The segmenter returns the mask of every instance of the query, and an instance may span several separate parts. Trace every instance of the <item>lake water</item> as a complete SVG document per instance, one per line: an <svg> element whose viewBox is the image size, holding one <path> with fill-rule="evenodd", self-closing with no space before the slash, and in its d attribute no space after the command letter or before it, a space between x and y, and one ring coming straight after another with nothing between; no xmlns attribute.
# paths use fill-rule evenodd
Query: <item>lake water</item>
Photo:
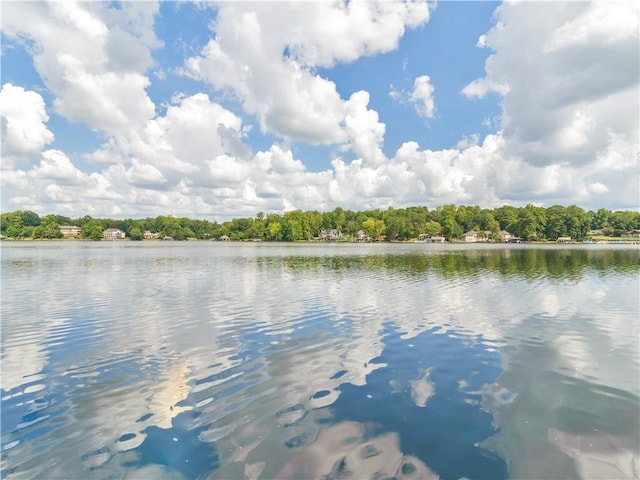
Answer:
<svg viewBox="0 0 640 480"><path fill-rule="evenodd" d="M377 244L229 244L206 242L3 242L2 247L1 414L2 478L399 478L472 478L638 478L640 470L639 286L640 248L631 246L576 246Z"/></svg>

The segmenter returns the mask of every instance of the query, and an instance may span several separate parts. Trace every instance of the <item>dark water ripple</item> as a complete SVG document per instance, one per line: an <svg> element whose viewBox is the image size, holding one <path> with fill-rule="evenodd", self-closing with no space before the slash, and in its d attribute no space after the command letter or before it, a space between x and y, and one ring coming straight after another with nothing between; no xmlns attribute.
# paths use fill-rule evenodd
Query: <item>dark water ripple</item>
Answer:
<svg viewBox="0 0 640 480"><path fill-rule="evenodd" d="M640 249L543 248L404 245L279 245L55 242L2 245L2 478L266 478L630 478L638 475L640 445L638 332Z"/></svg>

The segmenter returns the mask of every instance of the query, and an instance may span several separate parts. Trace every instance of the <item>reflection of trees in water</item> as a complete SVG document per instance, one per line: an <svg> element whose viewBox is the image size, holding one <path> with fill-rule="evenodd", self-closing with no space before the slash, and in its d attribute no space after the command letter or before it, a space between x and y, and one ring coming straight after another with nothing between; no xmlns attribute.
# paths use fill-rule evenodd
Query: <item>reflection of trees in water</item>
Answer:
<svg viewBox="0 0 640 480"><path fill-rule="evenodd" d="M445 278L468 277L490 272L510 277L567 279L577 281L586 273L592 271L605 275L609 272L624 273L634 273L640 271L640 249L602 250L539 248L523 249L502 249L442 251L423 253L366 255L360 256L294 256L272 259L274 264L284 263L289 271L330 271L339 272L343 270L360 269L367 271L388 270L409 275L428 273L434 273ZM270 258L263 258L259 261L270 263Z"/></svg>

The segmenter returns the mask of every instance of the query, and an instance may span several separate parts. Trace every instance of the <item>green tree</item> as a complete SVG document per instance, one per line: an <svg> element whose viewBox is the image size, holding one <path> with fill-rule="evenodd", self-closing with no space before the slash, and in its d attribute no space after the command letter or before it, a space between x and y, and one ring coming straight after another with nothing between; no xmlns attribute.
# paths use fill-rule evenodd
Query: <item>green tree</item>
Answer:
<svg viewBox="0 0 640 480"><path fill-rule="evenodd" d="M374 239L378 239L382 234L385 230L385 226L384 221L377 219L371 218L367 218L362 224L362 228L370 237Z"/></svg>
<svg viewBox="0 0 640 480"><path fill-rule="evenodd" d="M340 231L342 231L346 223L346 212L340 207L336 207L332 213L332 223L334 228Z"/></svg>
<svg viewBox="0 0 640 480"><path fill-rule="evenodd" d="M96 220L92 219L83 225L81 234L82 238L98 241L103 239L103 233L104 227Z"/></svg>
<svg viewBox="0 0 640 480"><path fill-rule="evenodd" d="M499 222L495 219L491 213L487 213L484 223L484 229L485 229L491 232L491 239L497 239L500 231L500 226Z"/></svg>
<svg viewBox="0 0 640 480"><path fill-rule="evenodd" d="M442 227L439 222L431 221L430 221L425 224L424 233L430 236L436 236L441 234L442 232Z"/></svg>
<svg viewBox="0 0 640 480"><path fill-rule="evenodd" d="M41 222L39 215L34 212L30 211L23 211L21 217L22 215L22 220L24 225L27 226L33 226L31 227L39 226Z"/></svg>
<svg viewBox="0 0 640 480"><path fill-rule="evenodd" d="M591 228L596 229L600 229L611 226L611 221L612 213L608 210L603 208L599 208L593 215L592 219Z"/></svg>
<svg viewBox="0 0 640 480"><path fill-rule="evenodd" d="M546 209L546 218L545 235L548 240L555 240L560 237L567 235L567 228L565 224L566 211L565 207L559 205L555 205Z"/></svg>
<svg viewBox="0 0 640 480"><path fill-rule="evenodd" d="M441 224L443 233L448 240L460 237L464 231L456 219L456 215L457 211L455 205L449 204L437 208L435 213L437 222Z"/></svg>
<svg viewBox="0 0 640 480"><path fill-rule="evenodd" d="M279 222L274 222L269 224L268 228L269 238L271 240L281 240L282 238L282 224Z"/></svg>
<svg viewBox="0 0 640 480"><path fill-rule="evenodd" d="M5 232L8 237L15 238L21 238L25 237L26 229L24 223L23 216L20 211L15 213L9 219L8 225Z"/></svg>
<svg viewBox="0 0 640 480"><path fill-rule="evenodd" d="M546 221L545 209L541 207L537 207L529 203L525 208L519 210L519 216L517 230L518 235L527 240L539 240L543 238Z"/></svg>
<svg viewBox="0 0 640 480"><path fill-rule="evenodd" d="M493 214L495 219L499 222L501 229L508 231L511 233L516 233L518 222L518 209L512 206L504 205L504 206L494 209Z"/></svg>
<svg viewBox="0 0 640 480"><path fill-rule="evenodd" d="M297 218L290 218L285 215L284 220L284 224L282 228L282 239L286 241L296 241L304 239L302 226L300 222Z"/></svg>
<svg viewBox="0 0 640 480"><path fill-rule="evenodd" d="M131 227L129 234L131 239L135 241L139 241L143 240L143 233L137 226L132 228Z"/></svg>
<svg viewBox="0 0 640 480"><path fill-rule="evenodd" d="M571 205L565 209L564 216L564 223L568 235L574 239L581 240L586 237L591 223L588 215L583 209L575 205Z"/></svg>
<svg viewBox="0 0 640 480"><path fill-rule="evenodd" d="M33 234L34 238L43 238L47 239L62 238L63 236L61 232L58 224L55 215L47 215L41 218L40 226L35 227Z"/></svg>

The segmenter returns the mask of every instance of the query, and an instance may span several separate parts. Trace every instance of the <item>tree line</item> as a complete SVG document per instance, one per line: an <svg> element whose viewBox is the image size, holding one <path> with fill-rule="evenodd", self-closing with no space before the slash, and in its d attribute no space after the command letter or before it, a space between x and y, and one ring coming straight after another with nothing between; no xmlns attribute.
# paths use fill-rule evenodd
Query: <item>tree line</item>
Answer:
<svg viewBox="0 0 640 480"><path fill-rule="evenodd" d="M409 240L422 234L444 236L448 240L457 239L470 230L495 239L502 230L528 241L552 241L565 236L577 240L586 239L590 230L601 229L604 235L619 236L632 229L640 229L640 211L613 211L601 208L596 211L586 211L577 205L541 207L530 204L524 207L503 206L492 209L484 209L480 207L448 204L430 210L425 206L357 211L346 210L340 207L328 212L294 210L280 214L259 212L255 217L237 218L223 222L164 216L140 219L98 219L87 215L75 218L52 214L41 216L34 212L21 210L0 214L0 232L5 238L22 239L62 238L60 225L74 225L82 228L81 238L99 240L106 228L119 228L132 240L142 240L145 231L156 233L160 238L171 237L176 240L197 239L217 239L225 235L232 240L300 241L314 238L322 231L338 230L346 238L353 238L361 232L374 239Z"/></svg>

